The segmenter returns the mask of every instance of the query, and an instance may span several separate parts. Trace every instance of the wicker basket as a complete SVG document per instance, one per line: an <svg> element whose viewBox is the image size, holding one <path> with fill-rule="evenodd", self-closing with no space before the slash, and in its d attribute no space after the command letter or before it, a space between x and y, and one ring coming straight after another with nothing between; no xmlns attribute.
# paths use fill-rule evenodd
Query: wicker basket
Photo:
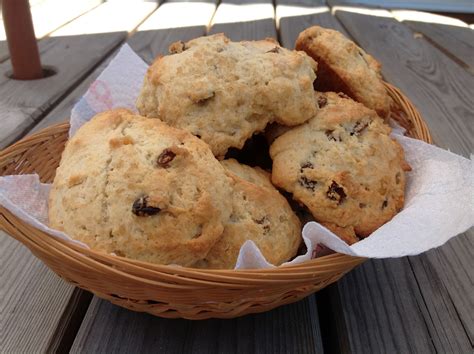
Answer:
<svg viewBox="0 0 474 354"><path fill-rule="evenodd" d="M246 314L266 311L281 305L297 301L337 280L365 260L336 253L293 266L256 270L203 270L151 264L88 250L55 238L25 223L4 208L0 206L0 228L24 244L56 273L71 283L113 303L126 308L168 318L204 319L209 318L232 318ZM50 127L11 146L0 153L0 170L2 175L38 173L42 182L51 182L68 136L68 124L64 123ZM396 117L412 137L432 142L428 130L420 115L406 97L397 89L387 83L387 88L398 107Z"/></svg>

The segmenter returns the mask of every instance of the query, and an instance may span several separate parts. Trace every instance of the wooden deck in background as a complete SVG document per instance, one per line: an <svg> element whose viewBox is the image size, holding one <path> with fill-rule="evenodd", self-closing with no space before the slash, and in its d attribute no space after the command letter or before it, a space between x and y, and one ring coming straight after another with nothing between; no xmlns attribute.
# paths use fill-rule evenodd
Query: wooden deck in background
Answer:
<svg viewBox="0 0 474 354"><path fill-rule="evenodd" d="M266 313L229 320L188 321L163 319L122 309L62 281L33 256L26 248L0 231L0 254L2 261L0 276L0 352L143 352L244 353L248 352L289 353L308 353L337 352L350 353L433 352L472 353L474 340L474 231L470 230L439 248L415 257L368 261L331 286L299 302ZM0 42L0 147L4 147L26 135L67 118L73 105L108 63L121 45L126 41L147 63L166 51L171 42L223 31L234 40L276 37L285 47L292 48L299 31L314 24L337 29L346 34L381 62L386 80L398 86L418 108L429 125L436 144L466 157L474 151L474 76L474 31L460 20L456 25L414 21L419 15L386 10L356 12L347 8L331 11L338 1L311 0L201 1L169 1L159 5L153 2L113 2L102 4L90 0L70 7L61 19L34 25L42 28L39 43L43 63L57 69L57 75L30 83L11 80L5 77L10 65L4 43ZM46 7L59 0L38 0L34 7ZM86 27L91 33L81 34Z"/></svg>

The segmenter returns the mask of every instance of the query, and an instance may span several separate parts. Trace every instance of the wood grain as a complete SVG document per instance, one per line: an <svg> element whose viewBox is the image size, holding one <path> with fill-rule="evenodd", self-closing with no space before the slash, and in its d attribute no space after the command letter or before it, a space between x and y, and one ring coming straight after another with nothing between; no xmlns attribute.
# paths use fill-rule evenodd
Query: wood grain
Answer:
<svg viewBox="0 0 474 354"><path fill-rule="evenodd" d="M68 36L82 34L88 34L109 33L125 31L126 32L132 32L149 16L156 10L157 4L153 2L138 2L132 3L125 1L115 1L113 2L106 2L76 19L76 20L60 28L52 33L51 36Z"/></svg>
<svg viewBox="0 0 474 354"><path fill-rule="evenodd" d="M95 297L85 317L82 326L71 349L71 353L99 353L132 352L149 353L158 351L164 353L322 353L317 311L313 296L294 304L287 305L266 313L246 316L230 320L215 320L191 321L178 319L174 320L164 319L122 309Z"/></svg>
<svg viewBox="0 0 474 354"><path fill-rule="evenodd" d="M2 114L2 128L0 132L0 148L7 146L18 138L43 116L45 112L55 105L68 90L79 82L105 55L116 47L127 36L124 32L84 35L50 38L40 41L40 52L43 65L54 68L57 74L53 76L39 80L29 81L10 80L6 75L10 70L10 61L0 64L0 110Z"/></svg>
<svg viewBox="0 0 474 354"><path fill-rule="evenodd" d="M426 39L456 61L462 66L474 75L474 31L468 27L463 27L432 23L409 21L405 21L404 24L408 25L411 29L424 35Z"/></svg>
<svg viewBox="0 0 474 354"><path fill-rule="evenodd" d="M382 1L378 0L326 0L330 6L349 6L372 7L376 7L388 9L394 8L399 9L409 9L441 12L454 13L474 13L474 8L470 0L452 0L448 1L442 0L418 0L414 1L402 0L386 0Z"/></svg>
<svg viewBox="0 0 474 354"><path fill-rule="evenodd" d="M268 0L239 2L230 0L225 0L220 3L217 9L210 29L209 34L224 33L233 41L248 40L257 40L267 38L277 38L277 34L275 22L275 15L272 1Z"/></svg>
<svg viewBox="0 0 474 354"><path fill-rule="evenodd" d="M293 49L297 38L300 32L311 26L316 25L337 30L347 35L344 29L329 11L329 8L319 7L317 11L323 11L318 13L295 16L287 16L290 12L282 5L280 5L280 1L277 1L277 13L280 18L279 21L279 31L281 43L284 47Z"/></svg>
<svg viewBox="0 0 474 354"><path fill-rule="evenodd" d="M156 3L142 3L132 6L124 7L125 3L112 2L103 4L53 33L51 38L47 38L40 42L40 50L43 66L53 67L58 72L54 76L40 80L30 81L20 81L8 79L6 75L10 67L9 61L0 64L0 110L7 113L2 115L3 128L0 132L0 148L8 145L23 135L38 121L44 116L44 112L50 110L66 93L86 76L94 67L126 38L128 32L133 31L150 14L156 9ZM91 32L91 34L77 34Z"/></svg>
<svg viewBox="0 0 474 354"><path fill-rule="evenodd" d="M472 230L455 238L442 247L418 256L394 260L369 261L342 279L332 291L340 297L340 305L343 309L342 329L346 334L351 352L423 352L435 350L439 352L468 352L472 349L474 321L470 309L474 307L473 293ZM469 120L469 103L465 91L473 87L472 78L461 68L429 44L413 37L408 29L390 18L374 17L344 12L336 12L345 27L361 46L382 62L384 73L388 80L398 85L415 102L427 121L438 145L453 147L456 153L469 154L468 142L472 140L471 130L465 128ZM453 136L453 131L461 135L461 145ZM450 114L449 119L435 109L442 109ZM457 78L463 81L464 87L458 87ZM440 101L449 106L439 108Z"/></svg>
<svg viewBox="0 0 474 354"><path fill-rule="evenodd" d="M385 260L370 260L347 275L334 287L323 291L330 291L331 298L339 296L339 303L333 305L342 307L342 320L341 337L347 336L349 344L349 352L358 353L377 352L423 352L462 353L469 352L472 346L446 290L446 284L441 283L439 274L434 266L426 261L425 255L416 257ZM412 266L414 262L424 262L424 271ZM472 289L465 288L463 293L466 298Z"/></svg>
<svg viewBox="0 0 474 354"><path fill-rule="evenodd" d="M2 265L0 269L0 352L7 353L45 352L54 338L57 325L68 302L75 288L61 280L40 261L31 254L28 249L4 233L0 231L0 245Z"/></svg>
<svg viewBox="0 0 474 354"><path fill-rule="evenodd" d="M208 26L215 12L217 0L191 1L182 2L184 1L175 0L177 1L168 1L160 6L138 29L140 31L164 29L173 29L200 26Z"/></svg>
<svg viewBox="0 0 474 354"><path fill-rule="evenodd" d="M463 352L474 346L474 314L472 310L474 306L474 265L472 261L474 257L474 230L472 229L457 237L438 249L431 250L420 256L408 258L420 288L428 313L425 317L430 319L430 331L435 339L440 341L436 346L446 352Z"/></svg>
<svg viewBox="0 0 474 354"><path fill-rule="evenodd" d="M38 131L54 124L69 120L70 115L73 107L94 81L101 73L117 53L119 49L115 50L103 60L100 64L96 66L94 70L77 85L67 96L63 97L59 103L43 118L30 129L28 130L26 135L32 134Z"/></svg>
<svg viewBox="0 0 474 354"><path fill-rule="evenodd" d="M187 41L197 37L204 36L206 33L206 26L194 26L192 27L176 28L171 30L166 29L143 31L137 32L128 42L131 47L147 62L150 63L159 55L165 55L169 53L168 50L169 45L180 40Z"/></svg>
<svg viewBox="0 0 474 354"><path fill-rule="evenodd" d="M337 305L341 306L345 333L341 332L341 336L347 336L349 344L348 352L355 353L421 353L434 352L434 345L422 312L423 300L407 259L376 260L368 261L351 272L338 282L337 286L323 291L330 291L330 296Z"/></svg>

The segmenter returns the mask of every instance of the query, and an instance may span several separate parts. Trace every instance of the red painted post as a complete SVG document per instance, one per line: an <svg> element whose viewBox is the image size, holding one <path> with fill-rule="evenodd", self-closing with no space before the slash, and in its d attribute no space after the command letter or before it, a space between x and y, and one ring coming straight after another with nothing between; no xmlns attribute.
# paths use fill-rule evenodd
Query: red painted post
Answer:
<svg viewBox="0 0 474 354"><path fill-rule="evenodd" d="M28 0L2 0L2 6L3 18L13 71L13 78L20 80L31 80L44 77L43 76L36 38L35 37L31 14L29 6Z"/></svg>

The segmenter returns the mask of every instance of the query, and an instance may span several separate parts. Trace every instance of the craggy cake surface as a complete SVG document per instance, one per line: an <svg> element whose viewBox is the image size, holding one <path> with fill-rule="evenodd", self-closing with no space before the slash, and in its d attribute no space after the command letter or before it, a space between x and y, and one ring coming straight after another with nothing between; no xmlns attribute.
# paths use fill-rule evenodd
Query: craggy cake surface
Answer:
<svg viewBox="0 0 474 354"><path fill-rule="evenodd" d="M317 111L313 103L313 82L315 78L316 63L303 52L292 51L282 48L272 40L233 42L221 34L193 39L186 43L178 42L171 45L170 50L172 54L158 58L149 68L136 106L140 113L148 117L156 117L173 126L185 129L207 142L216 156L223 157L229 147L241 148L247 139L257 132L262 131L269 122L276 121L285 125L298 125L310 119Z"/></svg>
<svg viewBox="0 0 474 354"><path fill-rule="evenodd" d="M153 263L189 265L206 256L210 249L219 239L232 211L231 194L231 180L205 143L187 132L170 127L156 119L147 119L119 109L99 114L79 129L67 144L51 190L49 214L51 227L63 231L72 237L87 244L93 249Z"/></svg>
<svg viewBox="0 0 474 354"><path fill-rule="evenodd" d="M320 108L318 114L308 122L285 133L276 139L270 148L270 154L273 160L272 183L293 194L294 198L305 205L311 212L316 220L326 226L350 244L356 242L359 237L365 237L389 220L403 207L404 201L405 177L404 170L410 169L404 159L402 147L389 136L390 129L375 112L343 95L332 93L317 93L315 98Z"/></svg>
<svg viewBox="0 0 474 354"><path fill-rule="evenodd" d="M317 26L313 26L300 33L296 42L296 49L304 51L318 62L318 78L316 82L317 89L324 91L344 92L355 100L376 111L382 117L387 117L391 108L392 101L385 88L380 73L381 66L375 59L338 31L324 28Z"/></svg>
<svg viewBox="0 0 474 354"><path fill-rule="evenodd" d="M301 241L301 225L299 220L284 197L279 193L271 183L269 174L260 169L240 164L234 159L221 161L223 165L227 170L234 182L232 201L233 205L233 212L229 220L225 225L223 236L214 246L204 260L198 262L195 266L202 268L225 268L230 269L234 268L242 244L248 240L253 240L267 260L274 265L279 265L295 256Z"/></svg>

